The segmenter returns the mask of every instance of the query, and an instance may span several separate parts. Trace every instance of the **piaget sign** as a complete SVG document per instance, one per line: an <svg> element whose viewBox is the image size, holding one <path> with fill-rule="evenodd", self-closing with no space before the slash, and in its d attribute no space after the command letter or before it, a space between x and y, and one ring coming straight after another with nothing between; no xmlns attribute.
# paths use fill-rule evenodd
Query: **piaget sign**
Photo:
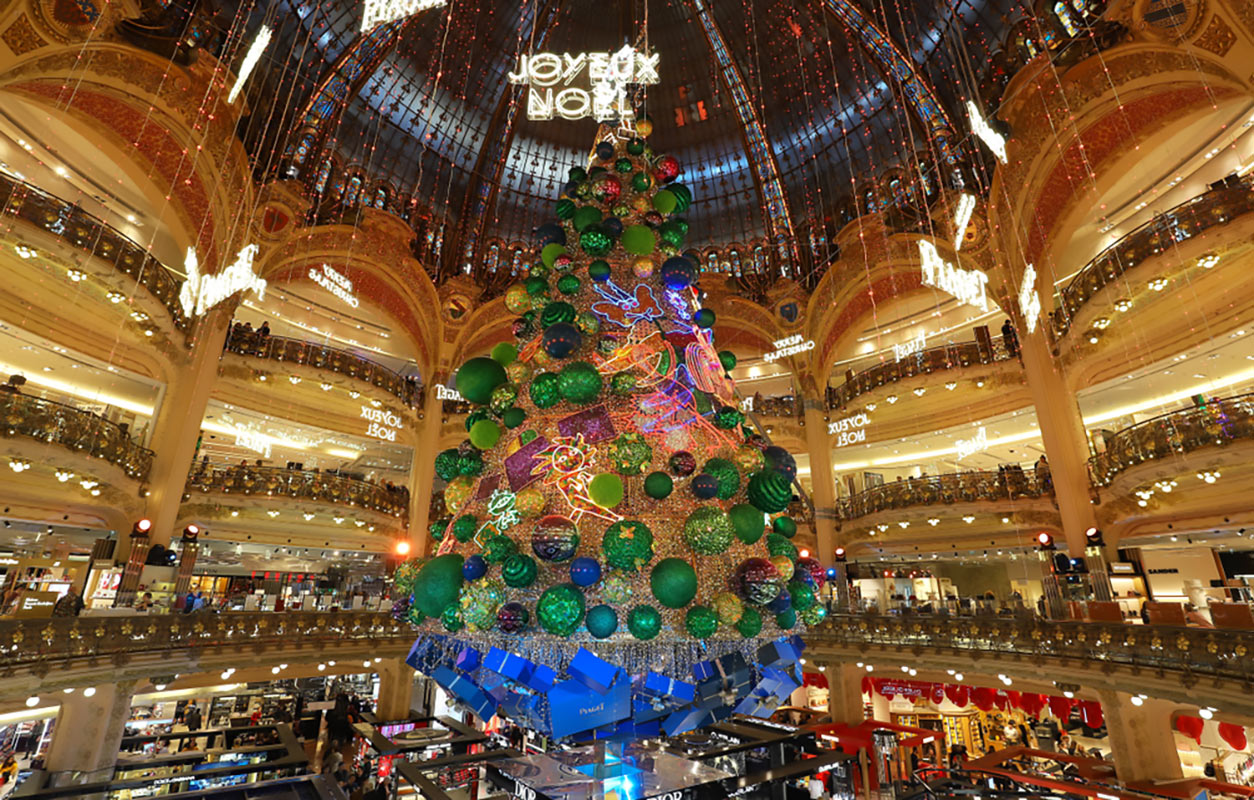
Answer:
<svg viewBox="0 0 1254 800"><path fill-rule="evenodd" d="M988 310L985 289L987 275L978 270L967 270L959 268L944 260L931 242L919 239L918 244L920 253L923 284L939 288L962 302L984 311Z"/></svg>
<svg viewBox="0 0 1254 800"><path fill-rule="evenodd" d="M402 426L402 420L397 414L385 409L379 409L362 405L361 410L361 417L370 421L365 435L395 443L397 432Z"/></svg>
<svg viewBox="0 0 1254 800"><path fill-rule="evenodd" d="M853 416L828 423L828 435L838 435L835 446L840 447L851 444L866 441L866 432L865 428L869 422L868 416L864 413L859 413Z"/></svg>
<svg viewBox="0 0 1254 800"><path fill-rule="evenodd" d="M783 339L774 341L776 350L763 355L764 360L770 362L814 349L816 343L812 340L803 340L800 334Z"/></svg>
<svg viewBox="0 0 1254 800"><path fill-rule="evenodd" d="M616 52L572 53L542 53L520 56L516 69L508 75L509 83L529 86L527 106L528 119L547 120L555 116L569 120L591 117L600 122L629 119L633 116L628 90L629 85L657 84L659 80L658 71L659 55L642 54L627 45Z"/></svg>

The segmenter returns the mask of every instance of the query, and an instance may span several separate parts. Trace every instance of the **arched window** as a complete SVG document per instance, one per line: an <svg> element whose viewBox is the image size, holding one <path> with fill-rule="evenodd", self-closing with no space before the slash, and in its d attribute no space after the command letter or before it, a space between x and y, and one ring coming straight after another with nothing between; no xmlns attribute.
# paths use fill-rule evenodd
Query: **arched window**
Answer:
<svg viewBox="0 0 1254 800"><path fill-rule="evenodd" d="M321 164L317 173L314 185L314 191L320 195L326 190L332 172L333 166L332 158L328 157Z"/></svg>
<svg viewBox="0 0 1254 800"><path fill-rule="evenodd" d="M1079 27L1076 22L1071 8L1066 3L1060 0L1053 5L1053 10L1059 21L1069 36L1074 37L1079 34Z"/></svg>
<svg viewBox="0 0 1254 800"><path fill-rule="evenodd" d="M514 248L512 251L511 275L518 276L522 268L523 252L522 248Z"/></svg>
<svg viewBox="0 0 1254 800"><path fill-rule="evenodd" d="M734 248L730 250L730 264L733 274L739 278L742 274L740 254L738 250Z"/></svg>
<svg viewBox="0 0 1254 800"><path fill-rule="evenodd" d="M487 257L485 260L485 267L486 271L495 273L500 261L500 246L495 243L489 246Z"/></svg>
<svg viewBox="0 0 1254 800"><path fill-rule="evenodd" d="M354 175L348 179L343 197L343 204L348 207L354 206L358 203L363 183L363 181L360 175Z"/></svg>
<svg viewBox="0 0 1254 800"><path fill-rule="evenodd" d="M386 211L388 203L388 192L387 188L383 186L380 186L375 189L372 203L375 208Z"/></svg>
<svg viewBox="0 0 1254 800"><path fill-rule="evenodd" d="M706 262L702 271L705 272L709 272L713 273L718 271L717 252L711 251L706 254Z"/></svg>
<svg viewBox="0 0 1254 800"><path fill-rule="evenodd" d="M293 153L293 162L298 165L303 165L309 156L313 146L315 138L312 133L308 133L300 139Z"/></svg>
<svg viewBox="0 0 1254 800"><path fill-rule="evenodd" d="M754 271L758 273L762 273L766 272L768 265L768 260L765 249L759 245L753 248L753 261Z"/></svg>

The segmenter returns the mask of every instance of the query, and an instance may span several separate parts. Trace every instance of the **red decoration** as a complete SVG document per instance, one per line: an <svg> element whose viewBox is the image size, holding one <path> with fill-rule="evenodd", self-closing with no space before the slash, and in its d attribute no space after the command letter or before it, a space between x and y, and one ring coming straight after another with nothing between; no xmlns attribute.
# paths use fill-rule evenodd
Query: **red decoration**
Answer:
<svg viewBox="0 0 1254 800"><path fill-rule="evenodd" d="M1104 724L1104 715L1099 701L1080 701L1082 722L1090 728L1095 729L1102 727Z"/></svg>
<svg viewBox="0 0 1254 800"><path fill-rule="evenodd" d="M960 708L964 707L968 704L969 696L969 689L964 685L947 685L945 688L945 696L953 703Z"/></svg>
<svg viewBox="0 0 1254 800"><path fill-rule="evenodd" d="M864 675L861 680L861 690L863 694L872 694L875 690L875 684L873 679L868 675Z"/></svg>
<svg viewBox="0 0 1254 800"><path fill-rule="evenodd" d="M673 156L667 155L659 159L656 164L654 170L654 178L660 184L672 181L680 174L680 166L677 160Z"/></svg>
<svg viewBox="0 0 1254 800"><path fill-rule="evenodd" d="M1064 697L1053 696L1048 697L1048 704L1051 714L1064 724L1069 719L1073 705L1073 700Z"/></svg>
<svg viewBox="0 0 1254 800"><path fill-rule="evenodd" d="M1181 733L1192 738L1200 744L1200 741L1204 726L1204 722L1201 718L1187 715L1181 715L1176 718L1175 723L1176 729Z"/></svg>
<svg viewBox="0 0 1254 800"><path fill-rule="evenodd" d="M1234 750L1243 751L1247 746L1247 738L1244 726L1226 722L1220 722L1218 725L1218 732L1221 738Z"/></svg>
<svg viewBox="0 0 1254 800"><path fill-rule="evenodd" d="M970 691L971 700L976 707L983 711L987 712L991 710L995 704L997 695L996 690L988 687L977 687Z"/></svg>
<svg viewBox="0 0 1254 800"><path fill-rule="evenodd" d="M1008 699L1010 704L1015 708L1022 709L1022 699L1023 695L1019 692L1014 690L1006 690L1004 693Z"/></svg>
<svg viewBox="0 0 1254 800"><path fill-rule="evenodd" d="M1021 701L1020 708L1026 713L1038 719L1046 704L1046 696L1042 694L1032 693L1025 693L1021 695Z"/></svg>
<svg viewBox="0 0 1254 800"><path fill-rule="evenodd" d="M933 684L930 695L930 699L934 704L939 705L943 702L945 695L945 686L942 684L936 683L938 684Z"/></svg>

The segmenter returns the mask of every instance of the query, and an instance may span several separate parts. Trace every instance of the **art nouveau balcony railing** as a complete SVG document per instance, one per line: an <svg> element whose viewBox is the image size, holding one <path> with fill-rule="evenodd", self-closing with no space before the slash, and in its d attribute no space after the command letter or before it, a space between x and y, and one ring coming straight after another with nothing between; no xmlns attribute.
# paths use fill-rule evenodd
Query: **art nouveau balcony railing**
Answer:
<svg viewBox="0 0 1254 800"><path fill-rule="evenodd" d="M146 481L152 464L153 452L136 444L120 426L93 413L39 398L16 393L0 392L0 430L6 437L25 437L63 446L70 450L104 460L119 467L130 477L140 481Z"/></svg>
<svg viewBox="0 0 1254 800"><path fill-rule="evenodd" d="M105 617L66 617L22 620L0 619L0 671L43 663L62 663L74 658L112 659L119 663L149 655L175 654L182 658L190 654L203 655L217 648L251 647L260 652L285 647L311 647L316 650L325 645L360 642L364 645L408 641L415 637L408 626L393 619L390 614L374 612L231 612L222 614L109 616Z"/></svg>
<svg viewBox="0 0 1254 800"><path fill-rule="evenodd" d="M408 501L402 494L390 491L384 486L348 477L322 472L272 467L242 466L198 470L189 475L186 485L186 494L216 492L256 497L282 497L361 508L401 518L407 513Z"/></svg>
<svg viewBox="0 0 1254 800"><path fill-rule="evenodd" d="M832 410L843 409L858 396L884 385L927 374L1008 360L1012 357L1004 348L997 346L984 347L974 340L926 349L897 361L877 364L856 373L841 386L828 389L827 398L828 408Z"/></svg>
<svg viewBox="0 0 1254 800"><path fill-rule="evenodd" d="M996 656L1071 659L1158 670L1171 670L1194 675L1249 682L1254 679L1254 631L1105 622L1053 621L1030 617L969 617L854 615L834 614L804 634L811 654L825 647L843 648L894 647L920 654L924 650L949 654L970 653L992 658Z"/></svg>
<svg viewBox="0 0 1254 800"><path fill-rule="evenodd" d="M1014 500L1022 498L1038 498L1052 495L1052 483L1047 472L1024 471L1012 468L1004 472L975 471L914 478L881 485L863 491L851 497L838 500L837 508L840 519L851 520L883 511L933 505Z"/></svg>
<svg viewBox="0 0 1254 800"><path fill-rule="evenodd" d="M1209 401L1204 406L1197 406L1161 415L1121 430L1106 442L1106 451L1090 458L1090 469L1093 482L1098 485L1109 485L1120 472L1147 461L1206 448L1222 446L1237 440L1254 440L1254 393Z"/></svg>
<svg viewBox="0 0 1254 800"><path fill-rule="evenodd" d="M1254 210L1254 179L1247 178L1232 185L1212 189L1153 218L1106 248L1080 271L1061 292L1059 305L1051 314L1053 329L1057 336L1065 335L1071 327L1073 317L1088 300L1105 287L1144 261L1213 227L1224 224Z"/></svg>
<svg viewBox="0 0 1254 800"><path fill-rule="evenodd" d="M422 388L417 383L382 365L348 351L295 339L276 336L262 336L254 332L239 335L233 331L226 342L226 350L241 355L309 366L330 371L369 383L390 393L412 408L420 406L422 402Z"/></svg>
<svg viewBox="0 0 1254 800"><path fill-rule="evenodd" d="M164 305L178 329L187 333L193 321L184 314L178 298L182 280L146 252L143 248L107 223L73 204L52 195L32 185L0 173L0 216L22 219L58 237L86 253L113 264L115 270L137 282Z"/></svg>

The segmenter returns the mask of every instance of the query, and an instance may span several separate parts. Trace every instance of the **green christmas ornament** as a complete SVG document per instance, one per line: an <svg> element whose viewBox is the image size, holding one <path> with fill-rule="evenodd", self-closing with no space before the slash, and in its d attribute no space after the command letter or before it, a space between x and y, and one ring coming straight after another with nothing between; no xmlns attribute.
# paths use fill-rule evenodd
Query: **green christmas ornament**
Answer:
<svg viewBox="0 0 1254 800"><path fill-rule="evenodd" d="M544 295L548 289L548 282L542 277L534 276L527 279L525 283L525 287L529 295L534 298Z"/></svg>
<svg viewBox="0 0 1254 800"><path fill-rule="evenodd" d="M504 367L492 358L476 357L465 362L456 374L455 383L457 390L467 401L481 405L488 404L492 391L499 385L506 383L507 377Z"/></svg>
<svg viewBox="0 0 1254 800"><path fill-rule="evenodd" d="M685 213L691 205L692 199L691 191L686 185L678 183L672 183L667 188L676 198L675 213Z"/></svg>
<svg viewBox="0 0 1254 800"><path fill-rule="evenodd" d="M792 608L796 609L798 612L802 612L814 605L817 601L813 587L807 583L797 580L793 580L788 585L788 591L790 595Z"/></svg>
<svg viewBox="0 0 1254 800"><path fill-rule="evenodd" d="M473 425L469 433L469 437L472 444L482 450L488 450L495 446L501 436L501 430L497 423L488 419L484 419L477 422Z"/></svg>
<svg viewBox="0 0 1254 800"><path fill-rule="evenodd" d="M745 419L744 415L740 410L733 406L722 406L714 415L713 420L715 427L725 430L730 430L734 429L742 423Z"/></svg>
<svg viewBox="0 0 1254 800"><path fill-rule="evenodd" d="M559 278L556 285L559 292L565 295L572 295L578 292L583 282L573 274L566 274Z"/></svg>
<svg viewBox="0 0 1254 800"><path fill-rule="evenodd" d="M632 138L627 144L625 149L631 156L639 156L645 151L645 143L643 139L637 138Z"/></svg>
<svg viewBox="0 0 1254 800"><path fill-rule="evenodd" d="M498 579L476 581L463 588L459 602L462 612L462 619L472 630L484 630L492 628L496 622L496 611L504 601L504 588Z"/></svg>
<svg viewBox="0 0 1254 800"><path fill-rule="evenodd" d="M539 408L544 409L550 408L560 402L561 398L559 386L560 380L556 373L542 373L533 379L529 388L529 393L532 403Z"/></svg>
<svg viewBox="0 0 1254 800"><path fill-rule="evenodd" d="M518 350L516 346L508 342L501 342L494 347L491 352L491 358L499 363L503 366L507 366L517 358Z"/></svg>
<svg viewBox="0 0 1254 800"><path fill-rule="evenodd" d="M519 439L520 446L524 446L537 438L538 434L534 429L530 429L520 434Z"/></svg>
<svg viewBox="0 0 1254 800"><path fill-rule="evenodd" d="M732 498L740 489L740 472L732 461L721 458L714 458L707 461L703 468L703 472L712 476L718 481L718 487L717 497L724 500Z"/></svg>
<svg viewBox="0 0 1254 800"><path fill-rule="evenodd" d="M632 393L636 388L638 384L636 377L633 373L624 371L617 373L611 378L610 385L611 390L616 394L621 395L627 395Z"/></svg>
<svg viewBox="0 0 1254 800"><path fill-rule="evenodd" d="M507 536L499 534L488 538L484 545L483 554L486 561L490 564L502 563L511 556L518 552L517 542Z"/></svg>
<svg viewBox="0 0 1254 800"><path fill-rule="evenodd" d="M694 324L703 329L709 329L713 327L716 321L716 315L714 311L708 308L701 308L694 314L693 319Z"/></svg>
<svg viewBox="0 0 1254 800"><path fill-rule="evenodd" d="M490 415L489 410L485 409L477 409L468 414L464 422L464 426L467 432L478 422L482 420L489 419Z"/></svg>
<svg viewBox="0 0 1254 800"><path fill-rule="evenodd" d="M796 522L791 518L786 516L782 516L777 518L773 521L772 526L775 532L790 539L794 537L797 531L797 527Z"/></svg>
<svg viewBox="0 0 1254 800"><path fill-rule="evenodd" d="M552 269L556 258L567 253L566 247L557 243L549 243L544 246L541 251L541 258L542 262L547 268Z"/></svg>
<svg viewBox="0 0 1254 800"><path fill-rule="evenodd" d="M728 514L716 505L706 505L699 507L690 514L684 522L683 531L684 540L690 549L701 555L714 555L726 551L733 538L733 526Z"/></svg>
<svg viewBox="0 0 1254 800"><path fill-rule="evenodd" d="M594 226L587 229L580 234L580 246L585 254L595 257L603 256L609 253L613 246L613 238L599 226Z"/></svg>
<svg viewBox="0 0 1254 800"><path fill-rule="evenodd" d="M674 557L664 559L654 566L650 575L650 585L653 596L665 607L675 609L685 606L695 597L697 589L697 578L694 568L686 561Z"/></svg>
<svg viewBox="0 0 1254 800"><path fill-rule="evenodd" d="M644 485L644 491L646 495L652 499L661 500L666 498L673 492L673 480L666 472L656 471L651 473L645 478Z"/></svg>
<svg viewBox="0 0 1254 800"><path fill-rule="evenodd" d="M471 514L466 514L457 518L452 524L452 531L456 541L464 543L470 541L479 529L479 523L475 516Z"/></svg>
<svg viewBox="0 0 1254 800"><path fill-rule="evenodd" d="M621 235L621 243L625 250L635 255L650 255L656 247L656 240L654 232L648 226L636 224L626 227Z"/></svg>
<svg viewBox="0 0 1254 800"><path fill-rule="evenodd" d="M576 361L565 366L559 374L559 391L563 399L567 400L573 403L584 404L594 401L600 394L602 387L602 378L596 368L587 362L583 361Z"/></svg>
<svg viewBox="0 0 1254 800"><path fill-rule="evenodd" d="M642 171L634 174L631 180L632 187L636 192L641 193L647 191L652 187L653 183L652 177L647 173Z"/></svg>
<svg viewBox="0 0 1254 800"><path fill-rule="evenodd" d="M609 454L619 473L626 475L638 475L642 471L642 467L652 460L652 449L639 433L625 433L617 437L610 449Z"/></svg>
<svg viewBox="0 0 1254 800"><path fill-rule="evenodd" d="M659 236L663 247L673 248L677 250L682 247L687 236L688 228L687 222L679 219L672 219L662 224L659 228Z"/></svg>
<svg viewBox="0 0 1254 800"><path fill-rule="evenodd" d="M577 207L574 201L568 198L561 198L556 205L556 214L559 219L566 220L570 220L574 216Z"/></svg>
<svg viewBox="0 0 1254 800"><path fill-rule="evenodd" d="M460 605L457 603L452 603L439 616L442 625L446 631L453 632L459 632L464 626Z"/></svg>
<svg viewBox="0 0 1254 800"><path fill-rule="evenodd" d="M583 594L578 588L570 584L561 584L549 588L540 596L536 609L538 622L545 631L556 636L567 637L575 632L583 620L586 606Z"/></svg>
<svg viewBox="0 0 1254 800"><path fill-rule="evenodd" d="M719 619L717 614L707 606L698 605L689 609L685 617L685 627L690 636L696 639L706 639L714 635L719 625Z"/></svg>
<svg viewBox="0 0 1254 800"><path fill-rule="evenodd" d="M656 608L649 605L642 605L634 608L630 613L628 619L628 630L637 640L648 641L657 636L661 628L661 615Z"/></svg>
<svg viewBox="0 0 1254 800"><path fill-rule="evenodd" d="M446 533L448 528L452 521L450 517L443 517L430 522L428 530L434 540L439 541L443 538Z"/></svg>
<svg viewBox="0 0 1254 800"><path fill-rule="evenodd" d="M631 599L633 592L631 584L624 573L620 571L611 571L608 575L603 575L600 586L601 595L606 600L616 606L625 606Z"/></svg>
<svg viewBox="0 0 1254 800"><path fill-rule="evenodd" d="M462 567L464 559L460 554L451 553L431 559L423 566L414 580L414 600L425 615L438 618L451 604L456 604L463 582Z"/></svg>
<svg viewBox="0 0 1254 800"><path fill-rule="evenodd" d="M792 493L791 481L783 474L773 469L767 468L756 473L750 478L746 493L751 503L760 510L767 513L775 513L785 510L791 501Z"/></svg>
<svg viewBox="0 0 1254 800"><path fill-rule="evenodd" d="M607 356L612 356L618 348L619 342L614 336L603 336L599 338L597 345L598 352Z"/></svg>
<svg viewBox="0 0 1254 800"><path fill-rule="evenodd" d="M725 372L730 372L735 368L738 362L736 355L732 352L728 350L723 350L718 353L719 361Z"/></svg>
<svg viewBox="0 0 1254 800"><path fill-rule="evenodd" d="M624 500L624 488L622 480L618 475L611 473L601 473L592 478L588 485L588 495L592 502L601 508L612 509L619 505Z"/></svg>
<svg viewBox="0 0 1254 800"><path fill-rule="evenodd" d="M494 389L490 399L489 407L492 413L499 415L512 406L517 399L518 391L517 387L509 382Z"/></svg>
<svg viewBox="0 0 1254 800"><path fill-rule="evenodd" d="M612 524L604 532L601 546L607 563L614 568L633 573L653 558L653 536L651 530L641 521L623 520Z"/></svg>
<svg viewBox="0 0 1254 800"><path fill-rule="evenodd" d="M508 428L513 429L518 427L526 421L527 416L524 409L518 407L514 407L505 411L502 415L502 421Z"/></svg>
<svg viewBox="0 0 1254 800"><path fill-rule="evenodd" d="M767 534L767 547L768 551L771 556L778 556L783 555L795 561L798 557L798 551L791 541L781 535L774 533Z"/></svg>
<svg viewBox="0 0 1254 800"><path fill-rule="evenodd" d="M594 206L581 206L574 212L571 221L574 228L578 231L582 231L601 222L601 211Z"/></svg>
<svg viewBox="0 0 1254 800"><path fill-rule="evenodd" d="M597 260L589 264L588 271L589 276L593 281L602 282L608 279L611 274L611 267L605 260Z"/></svg>
<svg viewBox="0 0 1254 800"><path fill-rule="evenodd" d="M484 465L481 452L477 450L470 450L464 453L459 453L457 464L457 474L460 476L466 476L473 477L477 476L482 472Z"/></svg>
<svg viewBox="0 0 1254 800"><path fill-rule="evenodd" d="M728 512L737 538L745 544L754 544L763 536L765 529L765 515L761 510L748 503L741 503L733 506Z"/></svg>
<svg viewBox="0 0 1254 800"><path fill-rule="evenodd" d="M624 203L617 203L611 209L612 215L619 218L624 218L630 215L632 210L630 206Z"/></svg>
<svg viewBox="0 0 1254 800"><path fill-rule="evenodd" d="M410 623L416 625L422 624L427 618L425 614L415 605L411 605L406 613L405 620Z"/></svg>
<svg viewBox="0 0 1254 800"><path fill-rule="evenodd" d="M665 215L673 212L677 205L677 200L674 194L666 189L664 189L657 192L653 197L652 204L654 209L660 213Z"/></svg>
<svg viewBox="0 0 1254 800"><path fill-rule="evenodd" d="M582 334L588 336L592 336L600 332L601 326L600 322L594 313L588 311L580 312L576 319L576 324Z"/></svg>
<svg viewBox="0 0 1254 800"><path fill-rule="evenodd" d="M790 608L775 616L776 623L779 628L783 630L790 630L796 625L797 621L796 611Z"/></svg>
<svg viewBox="0 0 1254 800"><path fill-rule="evenodd" d="M827 615L827 610L820 604L816 604L802 611L800 614L801 621L808 626L816 626L822 623Z"/></svg>
<svg viewBox="0 0 1254 800"><path fill-rule="evenodd" d="M502 578L507 586L514 588L524 588L532 584L537 577L538 569L536 562L532 557L521 553L516 553L506 558L502 564Z"/></svg>
<svg viewBox="0 0 1254 800"><path fill-rule="evenodd" d="M540 314L541 325L546 328L557 323L573 323L577 315L577 311L571 304L564 301L554 301L545 305Z"/></svg>
<svg viewBox="0 0 1254 800"><path fill-rule="evenodd" d="M441 452L436 456L435 463L435 472L443 481L449 481L458 474L458 452L456 448L450 448Z"/></svg>
<svg viewBox="0 0 1254 800"><path fill-rule="evenodd" d="M588 173L586 169L580 166L570 167L568 174L568 180L576 183L581 182L587 179Z"/></svg>
<svg viewBox="0 0 1254 800"><path fill-rule="evenodd" d="M630 158L620 157L615 162L615 171L623 174L630 173L634 167L632 160Z"/></svg>
<svg viewBox="0 0 1254 800"><path fill-rule="evenodd" d="M749 639L757 636L762 630L763 622L760 612L753 608L746 606L743 611L741 618L736 624L736 628L743 638Z"/></svg>
<svg viewBox="0 0 1254 800"><path fill-rule="evenodd" d="M604 639L614 634L618 627L618 615L612 606L601 604L589 609L586 616L585 624L590 634L596 639Z"/></svg>

